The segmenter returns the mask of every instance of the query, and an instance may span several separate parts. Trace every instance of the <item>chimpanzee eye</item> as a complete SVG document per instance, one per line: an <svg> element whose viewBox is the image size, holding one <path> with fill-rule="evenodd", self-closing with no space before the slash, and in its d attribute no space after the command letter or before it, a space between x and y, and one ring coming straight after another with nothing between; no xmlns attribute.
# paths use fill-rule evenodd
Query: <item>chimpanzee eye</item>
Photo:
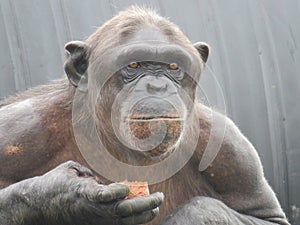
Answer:
<svg viewBox="0 0 300 225"><path fill-rule="evenodd" d="M141 66L139 62L132 62L128 64L127 67L126 67L121 70L122 72L123 78L125 82L126 83L130 82L134 80L140 76L142 71L139 69Z"/></svg>
<svg viewBox="0 0 300 225"><path fill-rule="evenodd" d="M180 81L183 79L184 73L178 65L177 63L171 63L167 65L168 67L166 73L164 74L172 80L178 83Z"/></svg>
<svg viewBox="0 0 300 225"><path fill-rule="evenodd" d="M173 70L177 70L178 69L178 65L176 63L173 63L169 64L169 69Z"/></svg>
<svg viewBox="0 0 300 225"><path fill-rule="evenodd" d="M128 67L133 68L137 68L139 65L139 63L135 62L131 62L128 66Z"/></svg>

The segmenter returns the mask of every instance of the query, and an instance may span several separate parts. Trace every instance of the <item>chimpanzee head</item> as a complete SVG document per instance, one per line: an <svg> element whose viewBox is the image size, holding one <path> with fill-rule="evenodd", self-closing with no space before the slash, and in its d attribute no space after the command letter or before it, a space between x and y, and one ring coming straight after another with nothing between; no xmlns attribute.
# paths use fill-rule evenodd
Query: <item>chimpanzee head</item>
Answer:
<svg viewBox="0 0 300 225"><path fill-rule="evenodd" d="M183 138L188 138L188 127L195 121L193 115L196 89L199 78L209 54L209 48L207 44L200 42L192 44L184 34L175 25L151 11L134 7L109 20L84 42L76 41L70 42L65 46L68 56L65 66L65 70L72 85L87 93L85 101L88 102L100 136L104 141L114 156L128 162L125 158L130 158L133 164L144 164L146 159L150 162L161 160L174 151ZM116 150L109 148L110 143L112 147L118 145L120 149Z"/></svg>

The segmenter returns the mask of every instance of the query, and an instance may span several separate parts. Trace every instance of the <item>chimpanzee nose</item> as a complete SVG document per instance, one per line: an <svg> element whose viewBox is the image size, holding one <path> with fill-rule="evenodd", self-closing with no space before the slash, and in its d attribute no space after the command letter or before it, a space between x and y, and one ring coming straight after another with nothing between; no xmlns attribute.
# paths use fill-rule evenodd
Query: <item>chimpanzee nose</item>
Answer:
<svg viewBox="0 0 300 225"><path fill-rule="evenodd" d="M153 79L151 82L147 83L147 89L148 93L153 94L162 94L166 92L167 90L167 82L163 81L165 80L159 79Z"/></svg>

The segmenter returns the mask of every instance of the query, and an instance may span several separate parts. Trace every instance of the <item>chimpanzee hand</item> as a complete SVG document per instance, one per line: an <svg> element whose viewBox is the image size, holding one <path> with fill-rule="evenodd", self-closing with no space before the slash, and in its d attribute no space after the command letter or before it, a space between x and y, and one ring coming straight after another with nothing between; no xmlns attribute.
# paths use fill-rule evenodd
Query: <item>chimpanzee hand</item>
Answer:
<svg viewBox="0 0 300 225"><path fill-rule="evenodd" d="M14 221L19 221L19 223L7 222L7 225L22 224L47 224L55 225L60 224L69 225L88 225L129 225L146 223L154 218L158 212L158 207L163 201L163 193L156 193L149 196L132 198L133 199L124 199L129 193L129 185L115 183L108 185L102 185L98 183L90 170L73 161L69 161L60 165L42 176L26 180L20 185L15 184L7 188L19 189L17 192L20 199L28 209L22 211L22 218L15 218ZM16 190L10 190L11 195L15 198L16 194ZM4 193L0 193L0 200ZM4 215L0 213L0 219L2 215L5 220ZM11 221L6 219L5 221Z"/></svg>

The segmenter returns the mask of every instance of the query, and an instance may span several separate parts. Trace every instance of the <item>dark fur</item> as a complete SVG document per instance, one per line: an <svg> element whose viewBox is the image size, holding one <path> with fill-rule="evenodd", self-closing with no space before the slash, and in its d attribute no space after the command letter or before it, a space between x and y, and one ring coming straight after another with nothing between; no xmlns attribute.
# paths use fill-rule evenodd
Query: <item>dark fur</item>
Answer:
<svg viewBox="0 0 300 225"><path fill-rule="evenodd" d="M71 121L72 109L72 98L76 89L63 79L33 89L0 102L0 144L0 186L7 187L0 191L0 225L65 224L114 224L117 217L121 216L115 210L119 203L115 205L105 204L101 202L94 204L101 197L92 195L95 190L96 185L93 177L87 169L77 164L71 163L63 164L52 170L56 166L70 159L75 160L84 165L88 166L82 157L74 140ZM282 211L274 193L264 178L261 164L255 149L228 118L222 116L227 125L226 131L222 140L221 150L212 164L203 172L198 171L199 163L211 132L211 117L215 112L196 102L192 112L193 119L200 124L201 130L196 151L190 161L177 173L172 177L163 182L150 186L150 193L160 191L165 193L165 199L160 208L160 214L150 224L157 224L165 218L163 224L267 224L288 224L286 217ZM93 62L107 50L125 43L130 43L132 37L144 27L149 26L160 31L170 42L181 46L192 54L199 54L190 42L175 25L150 10L136 7L132 7L108 21L84 42L90 49L82 54L88 53L89 65ZM143 214L136 213L141 217L151 219L154 215L152 209L159 205L161 200L160 196L139 199L150 209ZM110 112L106 111L106 107L102 107L97 115L102 119L100 125L104 127L106 132L113 132L107 118ZM26 105L19 105L16 110L16 115L10 116L11 107L30 98L28 109L23 109ZM182 141L187 149L190 138L196 138L192 127L190 132ZM119 144L114 140L107 140L107 147L117 151ZM131 155L119 153L118 157L123 157L133 164L139 157L133 159ZM110 85L106 91L110 96L118 85L115 83ZM96 83L95 73L100 71L93 71L88 76L89 81ZM87 112L77 119L84 121L89 116ZM82 97L81 101L83 105L89 104L88 98ZM136 202L130 203L121 213L134 206ZM199 55L198 61L200 68L204 67ZM89 90L89 98L93 98L93 90ZM69 59L67 66L72 66L73 61ZM110 186L101 186L101 192ZM106 184L111 182L101 178ZM109 97L106 104L111 105ZM79 71L82 76L85 71ZM22 118L29 118L24 122ZM78 175L74 174L74 167ZM21 125L16 125L15 120ZM43 174L51 169L49 173Z"/></svg>

